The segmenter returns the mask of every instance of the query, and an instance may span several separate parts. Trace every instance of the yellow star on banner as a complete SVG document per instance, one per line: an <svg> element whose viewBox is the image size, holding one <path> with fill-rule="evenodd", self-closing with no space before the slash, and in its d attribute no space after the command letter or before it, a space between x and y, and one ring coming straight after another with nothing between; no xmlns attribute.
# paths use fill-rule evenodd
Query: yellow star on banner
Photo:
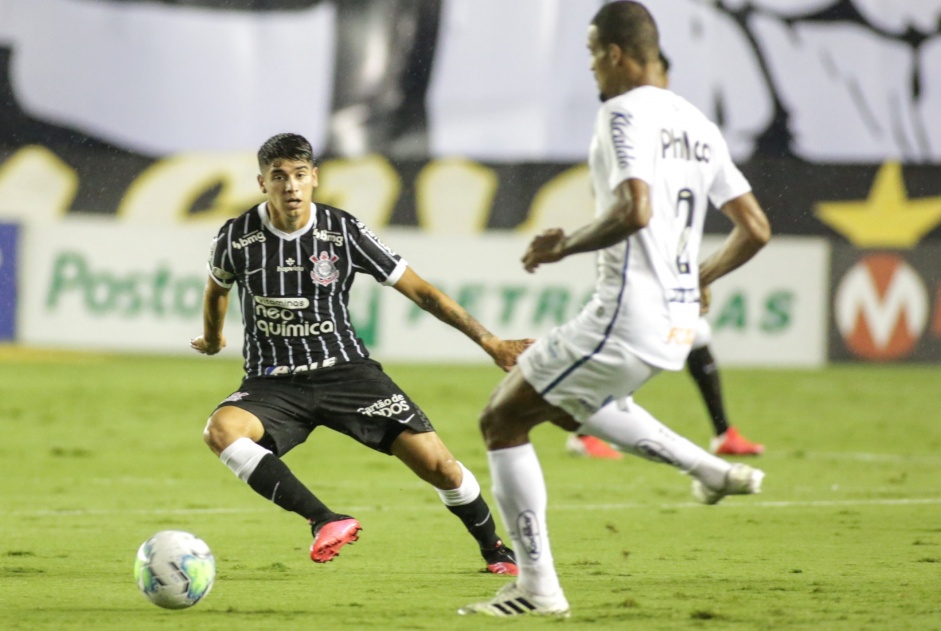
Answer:
<svg viewBox="0 0 941 631"><path fill-rule="evenodd" d="M888 162L883 165L877 173L867 199L859 201L823 202L816 205L816 217L843 235L854 245L861 248L881 247L907 249L914 248L924 235L941 223L941 197L933 197L910 200L904 184L900 163Z"/></svg>

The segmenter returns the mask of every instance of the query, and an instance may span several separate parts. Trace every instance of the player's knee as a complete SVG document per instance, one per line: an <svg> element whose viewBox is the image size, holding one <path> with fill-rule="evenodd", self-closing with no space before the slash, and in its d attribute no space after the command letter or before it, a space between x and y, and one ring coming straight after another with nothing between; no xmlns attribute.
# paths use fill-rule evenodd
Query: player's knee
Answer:
<svg viewBox="0 0 941 631"><path fill-rule="evenodd" d="M203 431L202 437L204 442L212 451L218 455L225 447L221 445L223 432L220 427L220 423L216 421L215 414L208 419Z"/></svg>
<svg viewBox="0 0 941 631"><path fill-rule="evenodd" d="M206 421L207 422L203 430L202 434L203 442L212 449L213 440L210 427L211 425L211 419Z"/></svg>
<svg viewBox="0 0 941 631"><path fill-rule="evenodd" d="M460 486L462 479L462 471L460 465L453 458L436 461L427 468L425 477L435 488L442 489L453 489Z"/></svg>
<svg viewBox="0 0 941 631"><path fill-rule="evenodd" d="M420 477L439 489L452 489L460 485L462 476L461 466L443 444L439 442L440 448L425 453L418 464L424 470L420 472Z"/></svg>
<svg viewBox="0 0 941 631"><path fill-rule="evenodd" d="M246 435L241 429L238 419L217 410L208 420L203 431L203 439L207 446L217 455L237 439Z"/></svg>

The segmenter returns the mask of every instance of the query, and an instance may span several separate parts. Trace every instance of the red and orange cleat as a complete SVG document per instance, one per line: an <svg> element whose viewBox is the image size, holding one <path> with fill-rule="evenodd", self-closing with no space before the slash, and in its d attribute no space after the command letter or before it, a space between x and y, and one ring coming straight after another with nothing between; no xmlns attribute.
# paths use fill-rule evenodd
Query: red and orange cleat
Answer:
<svg viewBox="0 0 941 631"><path fill-rule="evenodd" d="M608 459L617 460L622 458L623 454L610 446L604 441L596 437L587 435L570 434L567 439L566 447L568 452L573 455L597 459Z"/></svg>
<svg viewBox="0 0 941 631"><path fill-rule="evenodd" d="M317 563L325 563L329 562L339 555L339 551L342 546L356 542L359 537L358 533L362 530L360 523L352 517L347 517L336 521L328 522L320 526L314 533L314 541L310 549L310 558Z"/></svg>
<svg viewBox="0 0 941 631"><path fill-rule="evenodd" d="M504 545L502 541L498 541L496 547L492 549L481 549L481 553L487 564L486 568L486 572L500 575L514 576L518 576L519 571L513 550Z"/></svg>
<svg viewBox="0 0 941 631"><path fill-rule="evenodd" d="M744 437L733 427L729 427L727 431L723 434L715 437L711 440L710 449L713 453L719 455L742 456L756 456L762 454L765 450L765 445L751 442Z"/></svg>

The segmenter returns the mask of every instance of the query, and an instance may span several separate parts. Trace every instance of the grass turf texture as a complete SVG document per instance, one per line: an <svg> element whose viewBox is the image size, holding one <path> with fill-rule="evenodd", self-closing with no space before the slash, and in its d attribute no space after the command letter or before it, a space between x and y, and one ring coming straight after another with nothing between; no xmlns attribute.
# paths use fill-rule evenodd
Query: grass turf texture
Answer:
<svg viewBox="0 0 941 631"><path fill-rule="evenodd" d="M716 508L692 504L687 479L668 467L631 458L618 462L580 460L564 453L564 433L548 425L533 432L550 491L549 517L557 563L573 612L571 620L498 621L456 616L458 606L489 597L506 579L481 573L483 563L458 521L441 506L436 494L395 461L321 428L285 460L335 510L353 513L365 526L360 540L329 565L315 565L308 560L309 532L303 520L264 501L233 476L200 442L202 424L214 405L238 386L240 363L230 359L133 357L40 352L0 347L0 471L0 627L7 629L477 629L487 627L597 629L941 629L941 425L937 403L938 367L840 366L819 370L723 370L730 415L748 437L766 443L769 452L756 461L768 474L762 496L728 498ZM391 366L386 369L426 411L452 450L477 475L490 499L490 480L475 418L501 373L486 366ZM164 611L146 602L133 584L132 569L136 549L150 534L165 528L187 529L204 538L216 554L218 574L212 593L192 610ZM702 445L711 434L702 404L686 374L664 374L648 384L637 399L655 415Z"/></svg>

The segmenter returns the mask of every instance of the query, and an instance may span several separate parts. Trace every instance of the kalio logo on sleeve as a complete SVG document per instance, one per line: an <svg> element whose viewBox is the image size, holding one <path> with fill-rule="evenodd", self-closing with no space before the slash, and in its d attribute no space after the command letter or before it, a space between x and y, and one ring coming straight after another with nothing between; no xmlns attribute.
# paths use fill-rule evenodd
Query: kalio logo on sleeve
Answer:
<svg viewBox="0 0 941 631"><path fill-rule="evenodd" d="M17 294L17 244L19 229L17 225L0 223L0 340L13 340L15 336L15 329Z"/></svg>

